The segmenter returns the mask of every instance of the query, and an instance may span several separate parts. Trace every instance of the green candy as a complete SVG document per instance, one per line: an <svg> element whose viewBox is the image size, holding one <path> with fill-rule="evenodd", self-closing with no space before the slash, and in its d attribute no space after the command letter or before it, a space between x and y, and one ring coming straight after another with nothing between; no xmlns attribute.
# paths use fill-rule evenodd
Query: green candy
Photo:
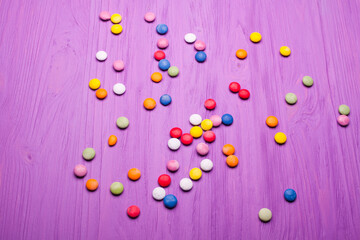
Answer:
<svg viewBox="0 0 360 240"><path fill-rule="evenodd" d="M119 195L123 192L124 188L122 183L118 182L113 182L110 187L110 190L113 195Z"/></svg>
<svg viewBox="0 0 360 240"><path fill-rule="evenodd" d="M303 84L308 87L311 87L313 84L313 79L309 76L304 76L302 82L303 80Z"/></svg>
<svg viewBox="0 0 360 240"><path fill-rule="evenodd" d="M338 110L341 115L348 115L350 113L350 109L349 106L348 106L344 104L340 105Z"/></svg>
<svg viewBox="0 0 360 240"><path fill-rule="evenodd" d="M129 124L129 120L125 117L119 117L117 120L116 125L117 123L117 126L121 129L125 129L127 128Z"/></svg>
<svg viewBox="0 0 360 240"><path fill-rule="evenodd" d="M83 151L82 155L84 159L89 161L90 160L94 159L95 155L95 150L92 148L87 148Z"/></svg>
<svg viewBox="0 0 360 240"><path fill-rule="evenodd" d="M295 104L297 101L297 96L293 93L287 93L285 97L286 102L291 105Z"/></svg>
<svg viewBox="0 0 360 240"><path fill-rule="evenodd" d="M179 69L175 66L171 66L168 70L168 72L169 76L174 77L176 77L179 73Z"/></svg>

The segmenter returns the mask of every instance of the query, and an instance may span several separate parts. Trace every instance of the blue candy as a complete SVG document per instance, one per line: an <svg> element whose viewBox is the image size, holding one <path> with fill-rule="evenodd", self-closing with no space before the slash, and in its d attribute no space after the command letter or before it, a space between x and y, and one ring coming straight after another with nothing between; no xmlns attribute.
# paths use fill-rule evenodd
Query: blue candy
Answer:
<svg viewBox="0 0 360 240"><path fill-rule="evenodd" d="M166 94L165 94L161 96L160 99L160 103L165 106L169 105L171 103L172 99L170 95Z"/></svg>
<svg viewBox="0 0 360 240"><path fill-rule="evenodd" d="M200 51L196 53L195 57L196 61L200 62L204 62L206 60L207 56L205 52L201 51Z"/></svg>
<svg viewBox="0 0 360 240"><path fill-rule="evenodd" d="M177 203L177 199L173 194L169 194L168 196L167 194L163 200L165 207L169 208L170 209L174 208L175 206L176 208Z"/></svg>
<svg viewBox="0 0 360 240"><path fill-rule="evenodd" d="M292 189L286 189L284 193L284 199L285 197L286 201L291 202L295 201L297 196L295 191Z"/></svg>
<svg viewBox="0 0 360 240"><path fill-rule="evenodd" d="M170 67L170 63L167 59L163 59L159 61L158 65L161 70L165 71L169 69Z"/></svg>
<svg viewBox="0 0 360 240"><path fill-rule="evenodd" d="M228 114L224 114L222 117L222 122L223 124L228 126L232 124L233 123L233 119L232 115Z"/></svg>
<svg viewBox="0 0 360 240"><path fill-rule="evenodd" d="M168 30L168 26L165 24L158 24L156 28L156 30L158 34L162 35L166 34Z"/></svg>

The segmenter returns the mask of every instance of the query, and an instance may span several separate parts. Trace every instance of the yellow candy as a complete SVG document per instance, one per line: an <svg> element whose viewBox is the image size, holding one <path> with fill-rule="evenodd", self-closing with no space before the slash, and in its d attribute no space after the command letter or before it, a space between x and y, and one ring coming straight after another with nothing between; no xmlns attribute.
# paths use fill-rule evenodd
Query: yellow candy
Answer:
<svg viewBox="0 0 360 240"><path fill-rule="evenodd" d="M212 121L208 119L204 119L201 123L201 128L206 131L212 129L213 125Z"/></svg>
<svg viewBox="0 0 360 240"><path fill-rule="evenodd" d="M274 138L276 142L276 143L280 144L284 144L285 143L287 139L286 135L282 132L279 132L275 134Z"/></svg>
<svg viewBox="0 0 360 240"><path fill-rule="evenodd" d="M198 168L194 168L190 170L189 175L192 180L198 180L200 179L202 175L202 171Z"/></svg>
<svg viewBox="0 0 360 240"><path fill-rule="evenodd" d="M251 41L255 43L256 43L260 42L262 38L261 34L257 32L253 32L252 34L251 32L250 39Z"/></svg>
<svg viewBox="0 0 360 240"><path fill-rule="evenodd" d="M121 33L123 29L123 28L122 26L118 24L114 24L111 28L111 31L113 34L117 34L116 35Z"/></svg>
<svg viewBox="0 0 360 240"><path fill-rule="evenodd" d="M198 138L202 136L203 131L199 126L195 126L191 128L190 131L190 135L194 137L194 138Z"/></svg>
<svg viewBox="0 0 360 240"><path fill-rule="evenodd" d="M280 49L280 53L281 55L286 57L290 55L291 53L291 52L290 48L286 46L282 46Z"/></svg>
<svg viewBox="0 0 360 240"><path fill-rule="evenodd" d="M113 22L115 24L120 23L122 19L122 18L120 14L113 14L111 17L111 22Z"/></svg>
<svg viewBox="0 0 360 240"><path fill-rule="evenodd" d="M89 87L93 90L95 90L99 88L101 84L99 79L93 78L95 79L91 79L89 83Z"/></svg>

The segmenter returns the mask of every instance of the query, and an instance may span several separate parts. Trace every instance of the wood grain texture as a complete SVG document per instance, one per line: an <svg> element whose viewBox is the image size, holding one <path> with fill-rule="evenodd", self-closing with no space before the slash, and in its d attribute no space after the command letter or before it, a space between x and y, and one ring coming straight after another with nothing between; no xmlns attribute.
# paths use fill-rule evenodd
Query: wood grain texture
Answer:
<svg viewBox="0 0 360 240"><path fill-rule="evenodd" d="M357 239L360 234L360 138L359 134L360 108L359 100L360 90L360 2L333 0L275 1L216 0L92 1L79 0L47 1L0 0L0 239ZM236 121L229 127L222 126L214 130L218 138L211 145L208 157L214 161L214 170L195 183L192 191L184 194L177 184L192 167L198 167L202 158L195 153L196 140L190 147L183 146L176 153L167 149L168 131L176 125L189 132L188 118L194 112L206 117L216 114L231 113ZM180 76L171 79L165 72L163 81L156 85L150 79L150 73L159 70L152 54L157 51L155 25L165 23L170 27L166 36L171 44L165 52L171 64L180 67ZM157 186L157 177L166 171L165 165L170 158L180 161L180 170L171 176L173 182L166 192L175 194L179 202L175 209L169 210L151 198L151 190ZM186 32L193 32L207 44L207 62L200 64L194 61L194 47L185 43L183 37ZM111 22L100 22L98 15L103 9L123 16L123 33L117 37L110 33ZM157 106L154 111L146 111L141 104L146 97L158 98L165 93L171 94L173 101L169 107ZM236 169L228 169L220 148L226 143L234 144L240 163ZM350 124L346 129L336 125L337 107L344 103L351 107ZM88 87L88 80L97 77L110 95L103 101L99 101ZM253 94L247 102L227 91L230 81L238 81ZM261 207L269 207L273 213L272 222L263 225L256 216ZM113 181L121 181L126 188L120 197L113 197L108 188ZM79 162L89 167L85 179L75 179L72 170ZM294 188L299 196L295 203L289 204L282 198L285 188ZM134 203L141 208L141 216L134 220L127 218L126 208ZM92 162L85 162L80 155L85 147L95 147L96 157ZM142 172L141 180L134 182L127 180L127 170L137 166ZM117 130L115 123L118 116L127 116L131 123L126 131ZM268 115L276 115L281 123L275 130L267 128L264 121ZM273 137L277 131L284 131L289 139L284 146L275 145ZM90 178L98 179L100 186L96 192L85 191L85 181ZM115 96L111 89L116 82L123 82L128 89L123 96ZM298 103L290 107L283 99L287 92L294 92L298 97ZM218 104L214 112L206 111L203 105L206 98L214 98ZM112 62L122 58L127 66L120 74L113 71ZM259 44L250 43L249 36L252 31L259 31L264 37ZM316 84L311 88L303 87L301 80L304 75L312 76ZM96 62L95 53L103 49L110 54L105 62ZM235 58L235 50L245 48L249 55L243 62ZM293 52L289 58L279 56L279 47L288 45ZM154 23L146 23L142 18L147 11L153 11L157 17ZM107 147L107 137L112 134L119 136L116 147Z"/></svg>

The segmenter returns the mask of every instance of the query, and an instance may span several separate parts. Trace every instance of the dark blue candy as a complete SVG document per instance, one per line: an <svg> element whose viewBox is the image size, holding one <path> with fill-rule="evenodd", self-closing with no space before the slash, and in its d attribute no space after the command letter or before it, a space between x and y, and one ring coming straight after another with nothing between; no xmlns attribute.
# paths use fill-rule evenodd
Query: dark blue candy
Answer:
<svg viewBox="0 0 360 240"><path fill-rule="evenodd" d="M204 62L205 61L207 57L206 53L202 51L198 51L195 56L196 61L200 62Z"/></svg>
<svg viewBox="0 0 360 240"><path fill-rule="evenodd" d="M175 206L176 208L177 203L177 199L173 194L169 194L168 196L167 194L163 200L165 207L169 208L170 209L174 208Z"/></svg>
<svg viewBox="0 0 360 240"><path fill-rule="evenodd" d="M292 202L295 201L297 196L295 191L292 189L286 189L284 193L284 197L288 202Z"/></svg>
<svg viewBox="0 0 360 240"><path fill-rule="evenodd" d="M161 36L162 35L166 34L168 30L168 26L165 24L158 24L156 28L157 34L158 32Z"/></svg>
<svg viewBox="0 0 360 240"><path fill-rule="evenodd" d="M233 122L233 117L229 114L224 114L222 117L222 122L223 124L228 126L232 124Z"/></svg>
<svg viewBox="0 0 360 240"><path fill-rule="evenodd" d="M165 106L169 105L171 103L172 99L170 95L166 94L165 94L161 96L160 99L160 103Z"/></svg>
<svg viewBox="0 0 360 240"><path fill-rule="evenodd" d="M170 67L170 63L167 59L163 59L159 61L158 65L161 70L165 71L169 69Z"/></svg>

